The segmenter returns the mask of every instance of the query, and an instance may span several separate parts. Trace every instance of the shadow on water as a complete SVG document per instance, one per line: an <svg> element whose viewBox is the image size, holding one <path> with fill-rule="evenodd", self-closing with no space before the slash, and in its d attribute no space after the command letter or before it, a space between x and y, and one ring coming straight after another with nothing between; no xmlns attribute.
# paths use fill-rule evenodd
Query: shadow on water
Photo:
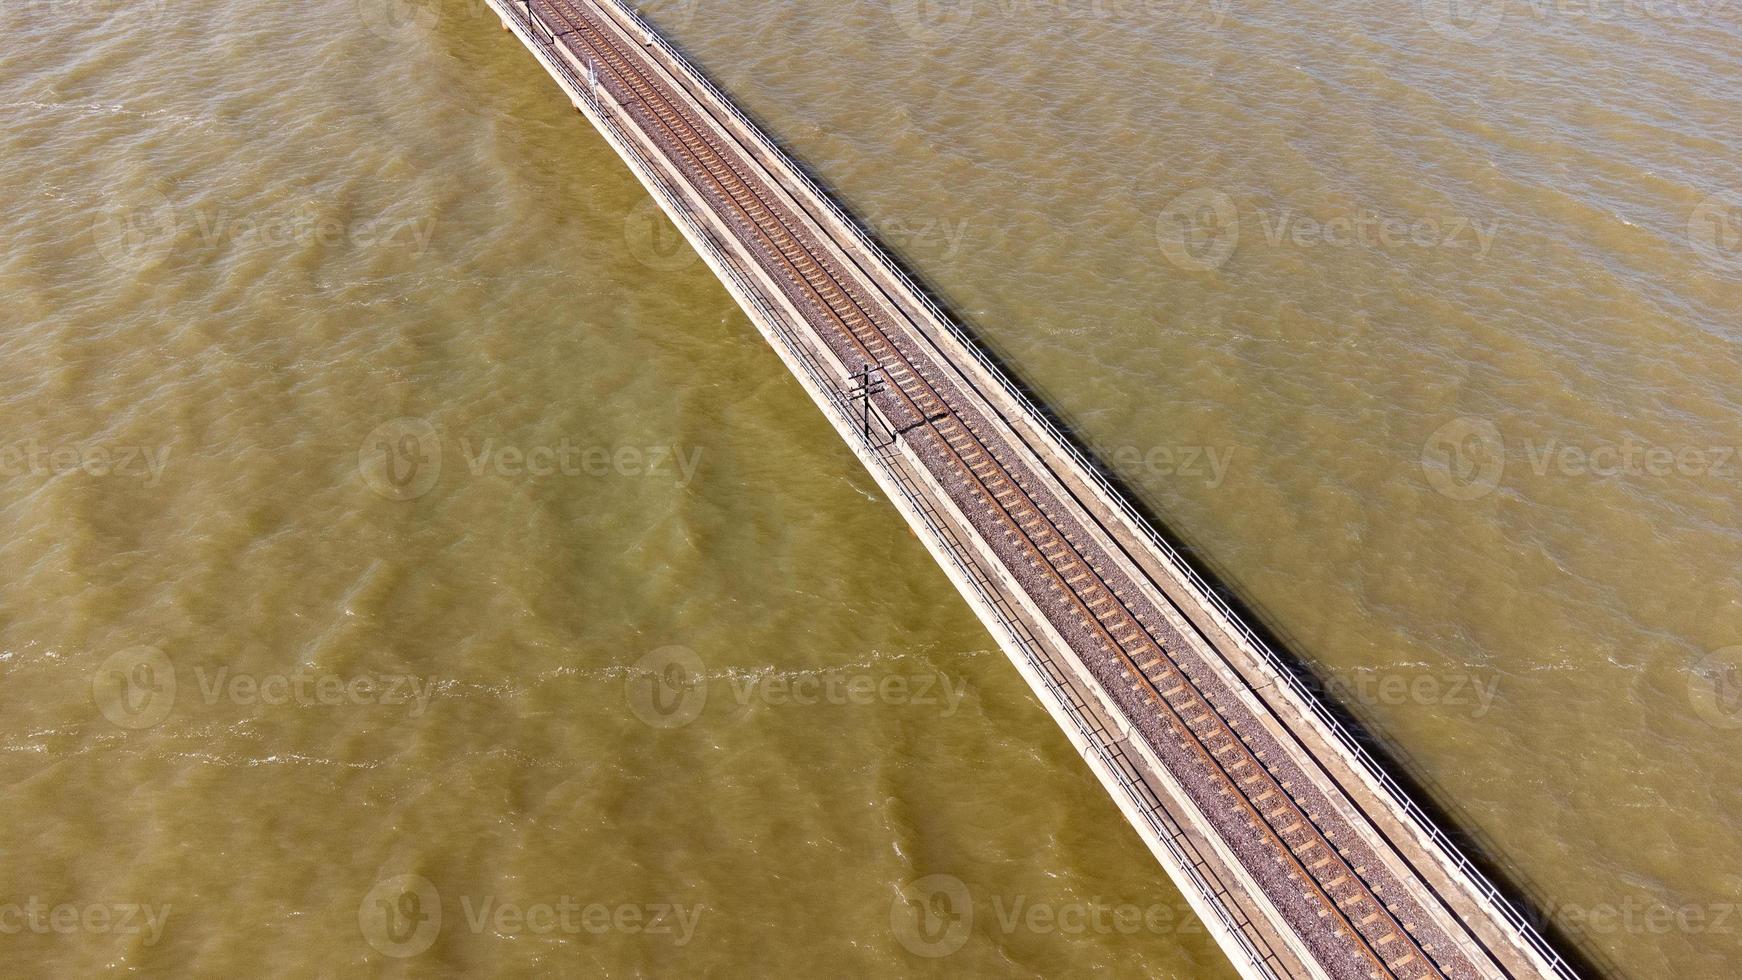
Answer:
<svg viewBox="0 0 1742 980"><path fill-rule="evenodd" d="M996 368L1048 419L1131 507L1161 535L1267 646L1277 653L1291 674L1319 700L1500 891L1576 972L1587 977L1620 977L1619 968L1553 917L1554 901L1519 868L1500 857L1501 849L1469 820L1462 819L1452 798L1405 749L1355 713L1328 682L1327 676L1297 651L1305 649L1286 630L1229 585L1233 578L1184 534L1169 524L1136 487L1100 458L1042 387L1026 379L971 322L958 315L949 295L926 278L909 259L856 216L848 199L783 141L759 117L734 99L740 111L786 154L789 160L848 215L849 219L943 312ZM694 65L689 51L675 41L669 43ZM732 94L711 75L702 72L724 94Z"/></svg>

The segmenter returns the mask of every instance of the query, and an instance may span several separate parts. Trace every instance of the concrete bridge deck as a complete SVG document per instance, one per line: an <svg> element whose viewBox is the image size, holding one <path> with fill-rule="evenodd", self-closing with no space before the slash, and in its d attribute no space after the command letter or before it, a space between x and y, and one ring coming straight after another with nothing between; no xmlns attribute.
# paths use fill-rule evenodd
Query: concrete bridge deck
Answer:
<svg viewBox="0 0 1742 980"><path fill-rule="evenodd" d="M1243 975L1256 978L1574 977L1574 971L1237 617L950 321L786 156L677 52L617 0L488 0L504 21L615 148L714 271L902 513L1065 731Z"/></svg>

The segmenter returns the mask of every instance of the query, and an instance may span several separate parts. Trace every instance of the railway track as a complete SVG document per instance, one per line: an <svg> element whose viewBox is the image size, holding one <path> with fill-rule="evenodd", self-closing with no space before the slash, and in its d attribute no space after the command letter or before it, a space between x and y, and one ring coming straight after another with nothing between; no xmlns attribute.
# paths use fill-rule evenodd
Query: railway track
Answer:
<svg viewBox="0 0 1742 980"><path fill-rule="evenodd" d="M519 0L554 45L562 45L691 182L721 222L730 227L844 365L871 364L890 382L873 399L880 412L1060 632L1123 703L1149 715L1139 734L1181 783L1327 974L1340 978L1474 977L1485 974L1434 926L1297 771L1278 761L1274 743L1225 684L1167 625L1167 620L958 385L890 305L879 301L817 237L798 213L747 162L744 150L693 110L615 25L588 0Z"/></svg>

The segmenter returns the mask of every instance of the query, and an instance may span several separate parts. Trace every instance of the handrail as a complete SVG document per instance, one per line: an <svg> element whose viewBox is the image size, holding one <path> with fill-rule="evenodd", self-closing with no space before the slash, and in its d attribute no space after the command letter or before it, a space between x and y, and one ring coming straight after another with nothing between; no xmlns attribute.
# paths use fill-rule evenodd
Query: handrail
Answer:
<svg viewBox="0 0 1742 980"><path fill-rule="evenodd" d="M677 48L623 0L599 0L616 8L656 47L733 118L854 236L855 242L892 274L913 300L926 310L1006 393L1026 417L1026 421L1047 436L1086 472L1103 496L1116 507L1129 524L1158 550L1168 564L1222 621L1222 625L1262 658L1281 683L1297 698L1454 867L1539 956L1562 980L1580 980L1580 975L1501 890L1374 757L1316 692L1303 683L1291 663L1272 649L1153 525L1107 480L1103 472L1002 369L864 228L826 191ZM1050 677L1019 640L1031 664L1050 682ZM527 0L522 0L530 16L551 32ZM1103 761L1123 783L1121 772L1104 755ZM831 402L837 402L834 384L824 389Z"/></svg>

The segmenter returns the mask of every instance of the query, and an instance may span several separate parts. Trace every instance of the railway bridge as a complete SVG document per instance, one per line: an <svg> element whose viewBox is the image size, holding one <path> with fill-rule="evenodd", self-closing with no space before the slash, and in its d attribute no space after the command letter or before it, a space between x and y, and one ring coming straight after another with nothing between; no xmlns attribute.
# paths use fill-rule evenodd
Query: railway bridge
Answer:
<svg viewBox="0 0 1742 980"><path fill-rule="evenodd" d="M619 154L710 266L922 540L1031 686L1243 975L1250 978L1380 978L1575 977L1575 972L1263 642L915 283L767 136L673 47L619 0L488 0L496 12Z"/></svg>

